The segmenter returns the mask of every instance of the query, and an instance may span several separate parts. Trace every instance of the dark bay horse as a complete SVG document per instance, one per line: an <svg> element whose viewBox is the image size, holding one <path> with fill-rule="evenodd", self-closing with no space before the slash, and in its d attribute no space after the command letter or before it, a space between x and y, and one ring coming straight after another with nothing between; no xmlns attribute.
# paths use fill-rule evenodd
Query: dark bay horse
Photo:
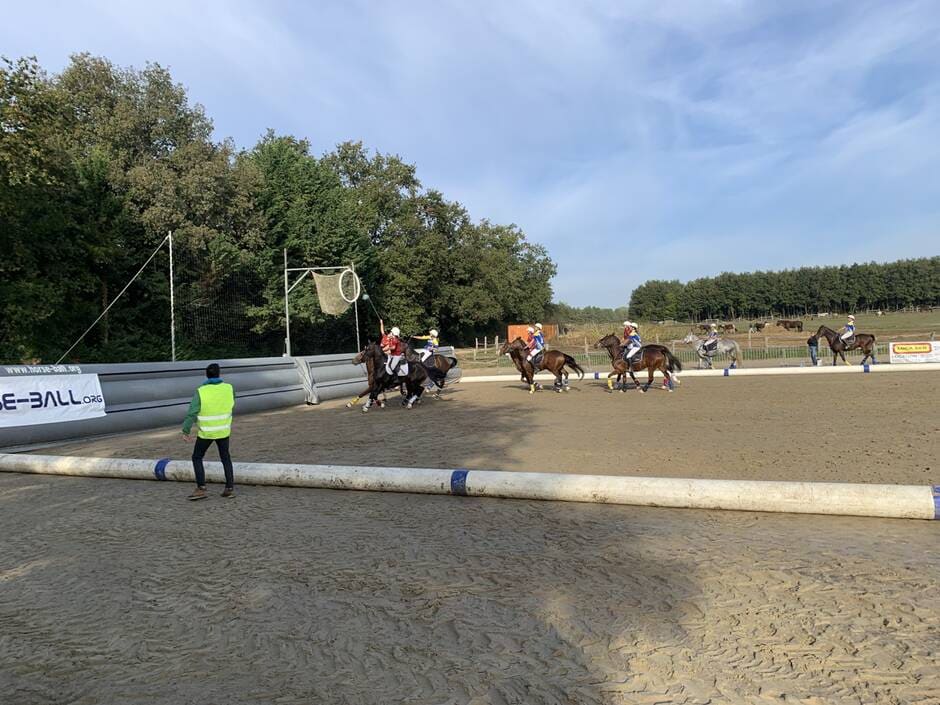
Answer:
<svg viewBox="0 0 940 705"><path fill-rule="evenodd" d="M847 361L844 354L846 350L860 349L863 353L861 364L865 364L866 360L870 359L873 364L878 364L874 353L876 340L874 335L861 333L855 334L853 342L847 346L838 333L822 324L816 334L816 338L825 337L833 354L833 366L837 365L837 356L841 358L846 365L851 365Z"/></svg>
<svg viewBox="0 0 940 705"><path fill-rule="evenodd" d="M414 348L411 340L409 338L406 355L406 359L410 362L423 365L428 371L429 378L436 388L432 395L433 399L439 399L446 382L447 374L459 366L457 358L434 353L428 357L425 361L421 362L420 355ZM459 381L459 377L455 378Z"/></svg>
<svg viewBox="0 0 940 705"><path fill-rule="evenodd" d="M364 360L361 352L355 356L351 362L355 365L361 364L365 364L367 375L367 388L361 392L346 404L346 408L351 408L357 404L362 398L368 395L374 383L374 365L372 357L367 355ZM384 408L386 401L386 396L383 392L382 398L377 400L379 408Z"/></svg>
<svg viewBox="0 0 940 705"><path fill-rule="evenodd" d="M517 337L514 341L505 341L500 350L501 354L509 354L529 385L530 389L530 394L535 392L537 387L534 379L535 373L539 370L546 370L552 373L555 377L554 387L556 392L568 391L568 380L569 374L565 367L567 366L579 373L579 379L583 379L584 371L571 356L557 350L547 350L542 353L541 361L538 368L526 359L528 352L528 347L522 339Z"/></svg>
<svg viewBox="0 0 940 705"><path fill-rule="evenodd" d="M680 360L674 356L668 348L662 345L654 344L644 345L634 357L632 370L622 356L622 348L620 339L613 333L602 338L595 344L595 348L607 349L614 371L608 374L607 381L608 389L613 392L614 384L614 374L618 383L628 374L633 381L636 389L645 393L653 383L654 372L659 370L666 380L669 391L673 391L674 386L673 382L680 383L678 373L683 369ZM643 370L648 370L648 382L641 387L633 372ZM621 391L625 391L624 385L620 384Z"/></svg>
<svg viewBox="0 0 940 705"><path fill-rule="evenodd" d="M408 361L408 374L403 376L395 375L389 375L385 366L385 355L377 343L371 342L352 360L356 364L366 363L367 367L371 363L373 370L369 393L369 398L361 410L366 413L376 401L379 394L404 384L406 392L401 405L411 409L420 398L431 374L428 368L416 361ZM442 373L434 369L433 377L443 377Z"/></svg>

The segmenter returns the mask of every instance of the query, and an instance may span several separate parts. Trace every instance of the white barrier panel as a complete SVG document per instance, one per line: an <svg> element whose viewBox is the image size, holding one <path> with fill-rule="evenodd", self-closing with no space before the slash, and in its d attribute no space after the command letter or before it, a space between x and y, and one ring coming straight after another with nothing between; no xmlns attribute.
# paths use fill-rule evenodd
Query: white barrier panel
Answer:
<svg viewBox="0 0 940 705"><path fill-rule="evenodd" d="M690 377L770 376L778 375L835 374L940 371L940 363L922 363L920 364L892 365L881 364L877 365L867 365L803 367L730 368L705 370L693 369L677 373L681 380ZM485 382L519 382L519 375L502 374L498 375L463 376L462 383ZM607 380L608 371L600 372L585 372L584 379ZM555 378L550 373L540 373L535 377L539 381L551 381ZM647 376L646 370L633 373L641 383ZM662 373L656 372L654 376L660 377Z"/></svg>
<svg viewBox="0 0 940 705"><path fill-rule="evenodd" d="M665 507L927 519L940 519L940 487L865 484L718 480L489 471L288 464L236 463L236 482L245 484L437 494L583 502ZM11 454L0 454L0 471L92 477L194 481L190 461L113 459ZM220 463L206 463L207 480L218 483L225 481Z"/></svg>

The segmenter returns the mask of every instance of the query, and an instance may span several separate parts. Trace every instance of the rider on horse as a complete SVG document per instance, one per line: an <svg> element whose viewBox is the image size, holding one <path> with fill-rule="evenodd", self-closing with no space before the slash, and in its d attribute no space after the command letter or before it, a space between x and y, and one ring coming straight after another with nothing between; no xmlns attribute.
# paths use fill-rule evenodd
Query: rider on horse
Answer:
<svg viewBox="0 0 940 705"><path fill-rule="evenodd" d="M840 338L847 349L854 343L855 331L855 319L854 315L849 315L846 324L842 329Z"/></svg>
<svg viewBox="0 0 940 705"><path fill-rule="evenodd" d="M704 352L709 356L713 356L717 351L719 336L716 323L712 323L704 342Z"/></svg>
<svg viewBox="0 0 940 705"><path fill-rule="evenodd" d="M436 353L439 345L439 332L435 329L431 329L428 335L424 336L414 336L414 339L419 340L426 340L427 342L424 347L420 352L421 360L422 363L426 361L431 356Z"/></svg>
<svg viewBox="0 0 940 705"><path fill-rule="evenodd" d="M380 318L380 328L382 336L380 344L382 351L387 355L386 364L386 372L391 376L407 376L408 372L408 363L402 359L405 351L405 346L400 337L400 329L394 326L389 333L385 333L384 322Z"/></svg>
<svg viewBox="0 0 940 705"><path fill-rule="evenodd" d="M544 350L545 346L544 337L542 331L542 323L536 323L534 328L530 326L528 329L528 334L526 342L528 348L530 352L526 359L535 368L536 364L534 361Z"/></svg>
<svg viewBox="0 0 940 705"><path fill-rule="evenodd" d="M623 358L632 370L633 364L633 359L639 352L642 346L642 342L638 330L637 324L628 320L624 322L624 328L623 335L624 339L623 346Z"/></svg>

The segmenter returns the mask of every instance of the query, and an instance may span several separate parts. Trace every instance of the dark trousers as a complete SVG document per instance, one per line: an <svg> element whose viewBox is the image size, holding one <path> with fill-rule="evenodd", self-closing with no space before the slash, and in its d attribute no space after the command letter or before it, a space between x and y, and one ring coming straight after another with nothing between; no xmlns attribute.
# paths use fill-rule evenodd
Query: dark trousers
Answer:
<svg viewBox="0 0 940 705"><path fill-rule="evenodd" d="M192 460L197 486L205 487L205 473L203 459L209 447L215 442L217 446L220 459L223 465L225 477L225 487L234 488L234 479L233 466L229 450L229 437L217 439L206 439L197 437L192 454Z"/></svg>

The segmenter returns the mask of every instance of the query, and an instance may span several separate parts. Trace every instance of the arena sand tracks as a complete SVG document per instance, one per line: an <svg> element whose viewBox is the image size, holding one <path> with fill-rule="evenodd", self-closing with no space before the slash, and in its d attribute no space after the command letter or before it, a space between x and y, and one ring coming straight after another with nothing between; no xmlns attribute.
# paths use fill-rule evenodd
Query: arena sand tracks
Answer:
<svg viewBox="0 0 940 705"><path fill-rule="evenodd" d="M8 475L0 477L0 689L19 703L134 701L209 703L313 702L522 703L936 703L940 697L940 548L938 525L930 522L718 512L271 488L243 488L234 503L214 499L194 507L177 484ZM607 472L626 467L639 474L926 484L935 478L940 420L934 410L940 375L781 377L690 381L677 393L611 394L583 383L568 395L528 395L520 384L455 388L448 399L409 412L392 408L367 416L334 404L240 417L236 423L236 459ZM125 457L186 456L175 429L55 448L54 452Z"/></svg>

